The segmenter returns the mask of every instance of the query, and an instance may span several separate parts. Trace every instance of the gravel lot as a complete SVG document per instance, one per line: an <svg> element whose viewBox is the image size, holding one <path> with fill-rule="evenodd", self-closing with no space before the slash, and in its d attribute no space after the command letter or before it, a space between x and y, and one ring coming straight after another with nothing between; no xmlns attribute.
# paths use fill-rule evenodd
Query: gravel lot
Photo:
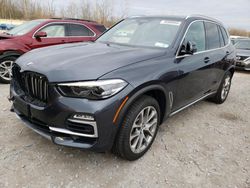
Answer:
<svg viewBox="0 0 250 188"><path fill-rule="evenodd" d="M15 117L14 113L9 112L10 104L6 98L8 94L8 85L0 85L0 187L186 187L217 187L250 188L250 73L242 72L235 74L230 94L226 102L220 106L206 101L198 103L174 116L167 121L161 126L155 142L149 152L142 158L134 162L128 162L116 157L110 153L97 153L75 149L57 146L48 141L27 128Z"/></svg>

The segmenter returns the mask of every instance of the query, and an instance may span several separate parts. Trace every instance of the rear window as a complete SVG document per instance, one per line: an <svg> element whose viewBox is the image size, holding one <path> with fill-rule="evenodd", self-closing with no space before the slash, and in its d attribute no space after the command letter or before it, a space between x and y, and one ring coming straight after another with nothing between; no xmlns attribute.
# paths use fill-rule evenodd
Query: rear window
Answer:
<svg viewBox="0 0 250 188"><path fill-rule="evenodd" d="M69 24L69 36L94 36L94 34L91 30L84 26L79 24Z"/></svg>
<svg viewBox="0 0 250 188"><path fill-rule="evenodd" d="M208 22L205 22L206 36L206 46L208 50L211 49L219 48L220 46L220 41L218 29L216 24Z"/></svg>
<svg viewBox="0 0 250 188"><path fill-rule="evenodd" d="M102 33L106 31L107 29L102 25L93 25L93 27Z"/></svg>

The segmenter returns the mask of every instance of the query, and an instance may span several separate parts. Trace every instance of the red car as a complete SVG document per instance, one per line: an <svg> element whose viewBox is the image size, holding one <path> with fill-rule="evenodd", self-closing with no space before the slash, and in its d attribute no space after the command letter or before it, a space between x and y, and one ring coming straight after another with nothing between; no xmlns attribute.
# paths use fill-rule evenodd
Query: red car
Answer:
<svg viewBox="0 0 250 188"><path fill-rule="evenodd" d="M107 29L104 26L93 21L74 19L40 19L27 22L21 25L16 27L9 31L5 33L0 35L0 82L5 83L9 83L11 78L11 70L13 62L20 56L25 53L33 49L54 45L69 43L91 41L95 41L95 39Z"/></svg>

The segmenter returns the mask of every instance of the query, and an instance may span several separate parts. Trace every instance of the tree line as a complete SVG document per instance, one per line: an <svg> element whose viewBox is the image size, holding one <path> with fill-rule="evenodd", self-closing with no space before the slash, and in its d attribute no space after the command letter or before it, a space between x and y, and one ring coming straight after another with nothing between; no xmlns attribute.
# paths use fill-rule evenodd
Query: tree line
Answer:
<svg viewBox="0 0 250 188"><path fill-rule="evenodd" d="M95 1L91 3L86 0L80 0L77 4L74 0L65 7L55 7L53 0L49 0L45 3L44 1L26 0L0 0L0 18L5 19L12 19L29 20L43 18L63 17L66 18L78 18L83 19L94 20L109 27L119 20L126 16L126 12L127 12L126 8L121 10L120 16L114 15L113 4L114 6L114 0L107 0ZM248 31L234 28L230 28L229 31L231 35L246 36L250 37L250 32ZM124 0L126 5L127 0Z"/></svg>
<svg viewBox="0 0 250 188"><path fill-rule="evenodd" d="M109 26L113 24L120 19L126 15L122 14L121 13L120 17L115 16L113 12L113 0L108 0L96 1L91 3L86 0L82 0L76 4L73 0L65 7L55 7L53 0L49 0L45 3L44 1L26 0L0 0L0 18L5 19L15 19L28 20L44 18L64 17L67 18L78 18L83 19L94 20L107 26Z"/></svg>
<svg viewBox="0 0 250 188"><path fill-rule="evenodd" d="M230 28L229 31L230 35L241 36L243 36L250 37L250 32L242 29L232 28Z"/></svg>

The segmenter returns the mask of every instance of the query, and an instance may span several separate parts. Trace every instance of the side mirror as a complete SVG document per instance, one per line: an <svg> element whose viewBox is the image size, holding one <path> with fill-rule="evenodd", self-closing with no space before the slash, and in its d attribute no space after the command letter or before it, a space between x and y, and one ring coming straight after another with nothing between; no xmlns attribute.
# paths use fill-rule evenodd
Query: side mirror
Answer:
<svg viewBox="0 0 250 188"><path fill-rule="evenodd" d="M47 33L42 31L38 32L37 32L34 37L37 38L42 38L47 37Z"/></svg>
<svg viewBox="0 0 250 188"><path fill-rule="evenodd" d="M189 41L188 41L186 45L186 53L188 54L192 54L196 52L197 52L197 50L196 45Z"/></svg>
<svg viewBox="0 0 250 188"><path fill-rule="evenodd" d="M180 52L180 55L184 55L187 54L191 55L196 52L197 52L197 48L196 45L189 41L187 41L185 45L185 43L183 44L182 44Z"/></svg>

